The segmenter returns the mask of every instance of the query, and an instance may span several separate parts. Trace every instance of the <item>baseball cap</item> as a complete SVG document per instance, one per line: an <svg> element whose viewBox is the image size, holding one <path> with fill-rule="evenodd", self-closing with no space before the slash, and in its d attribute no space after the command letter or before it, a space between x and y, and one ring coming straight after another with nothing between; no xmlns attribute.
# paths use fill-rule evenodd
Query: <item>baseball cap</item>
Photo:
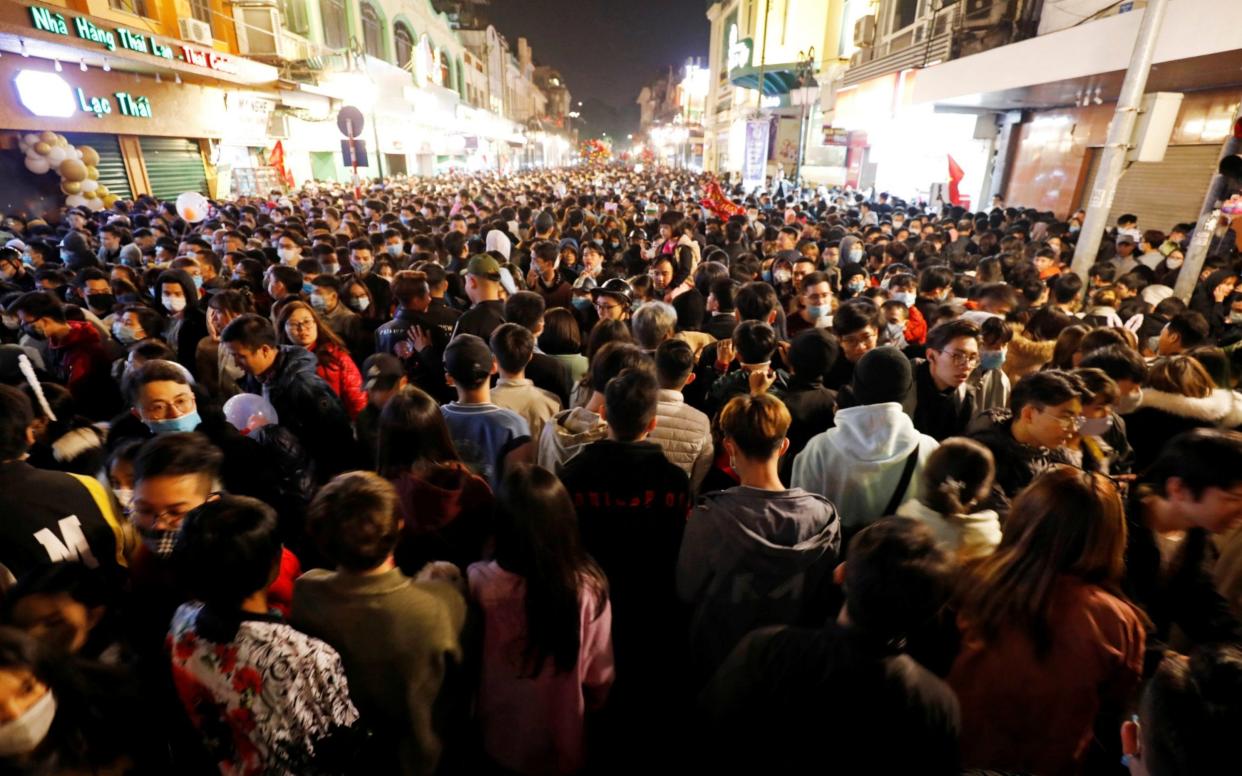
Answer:
<svg viewBox="0 0 1242 776"><path fill-rule="evenodd" d="M487 278L494 281L499 281L501 276L500 267L499 263L491 256L484 254L477 254L469 260L466 271L468 274Z"/></svg>
<svg viewBox="0 0 1242 776"><path fill-rule="evenodd" d="M475 386L490 375L494 361L492 352L485 341L476 335L466 334L459 334L449 344L445 350L443 360L446 372L454 381L466 386Z"/></svg>
<svg viewBox="0 0 1242 776"><path fill-rule="evenodd" d="M394 356L386 353L377 353L367 358L363 363L364 389L368 391L376 389L381 390L391 390L405 373L400 361Z"/></svg>

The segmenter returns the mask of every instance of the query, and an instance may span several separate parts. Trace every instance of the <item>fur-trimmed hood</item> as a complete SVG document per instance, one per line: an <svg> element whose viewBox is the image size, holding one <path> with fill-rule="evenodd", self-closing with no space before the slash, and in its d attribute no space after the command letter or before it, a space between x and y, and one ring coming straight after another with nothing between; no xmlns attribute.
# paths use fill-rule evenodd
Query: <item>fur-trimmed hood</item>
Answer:
<svg viewBox="0 0 1242 776"><path fill-rule="evenodd" d="M1234 428L1242 424L1242 393L1224 389L1215 389L1211 395L1201 398L1194 398L1149 388L1144 388L1141 401L1136 409L1149 408L1165 412L1181 417L1213 423L1223 428Z"/></svg>

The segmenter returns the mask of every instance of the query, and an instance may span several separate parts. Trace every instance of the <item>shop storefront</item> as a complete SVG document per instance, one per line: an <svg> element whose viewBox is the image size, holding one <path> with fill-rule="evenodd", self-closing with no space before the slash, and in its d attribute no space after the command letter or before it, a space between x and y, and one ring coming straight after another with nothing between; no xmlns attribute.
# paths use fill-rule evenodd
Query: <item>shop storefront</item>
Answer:
<svg viewBox="0 0 1242 776"><path fill-rule="evenodd" d="M218 164L230 170L255 163L255 152L270 143L266 126L276 101L261 89L276 80L277 70L267 65L146 33L61 8L12 2L0 5L0 33L16 34L27 56L0 56L0 152L7 156L0 188L12 201L29 202L31 192L43 193L49 207L58 196L55 174L37 174L24 166L17 140L22 135L48 131L64 135L74 146L90 146L99 154L98 181L120 197L150 193L165 199L192 190L211 195L216 193Z"/></svg>

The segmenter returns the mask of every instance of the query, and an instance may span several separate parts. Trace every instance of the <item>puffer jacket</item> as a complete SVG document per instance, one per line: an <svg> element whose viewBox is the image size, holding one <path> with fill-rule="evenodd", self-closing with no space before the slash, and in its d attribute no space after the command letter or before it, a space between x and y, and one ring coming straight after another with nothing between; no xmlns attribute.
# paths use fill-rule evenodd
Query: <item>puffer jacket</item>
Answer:
<svg viewBox="0 0 1242 776"><path fill-rule="evenodd" d="M310 350L316 357L318 363L316 372L340 399L352 421L357 419L358 415L367 404L367 399L358 367L346 351L329 341L315 342Z"/></svg>
<svg viewBox="0 0 1242 776"><path fill-rule="evenodd" d="M275 409L281 425L289 429L305 447L315 465L315 479L324 483L333 476L356 465L356 447L349 418L340 400L325 381L316 373L317 360L309 351L297 346L281 346L275 362L262 381L248 374L241 385L245 391L265 396Z"/></svg>
<svg viewBox="0 0 1242 776"><path fill-rule="evenodd" d="M558 477L562 474L565 464L589 444L607 437L607 425L598 414L582 408L574 408L558 413L551 422L545 424L537 446L537 464L555 473Z"/></svg>
<svg viewBox="0 0 1242 776"><path fill-rule="evenodd" d="M686 404L680 391L662 389L659 393L656 428L648 435L648 440L660 446L668 460L686 472L690 478L692 491L697 492L712 463L714 452L709 418L702 412Z"/></svg>
<svg viewBox="0 0 1242 776"><path fill-rule="evenodd" d="M1139 405L1133 412L1125 415L1127 436L1134 451L1134 471L1141 472L1154 462L1169 439L1183 432L1202 427L1235 428L1242 424L1242 394L1232 390L1216 389L1208 397L1196 398L1157 390L1148 387L1143 389Z"/></svg>

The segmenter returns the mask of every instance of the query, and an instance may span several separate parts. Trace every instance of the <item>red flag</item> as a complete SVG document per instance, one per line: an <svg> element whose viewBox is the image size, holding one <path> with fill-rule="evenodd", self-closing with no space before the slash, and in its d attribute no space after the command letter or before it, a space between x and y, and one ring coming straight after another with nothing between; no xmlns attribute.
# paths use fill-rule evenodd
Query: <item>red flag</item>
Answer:
<svg viewBox="0 0 1242 776"><path fill-rule="evenodd" d="M292 176L285 166L285 155L282 141L278 140L273 148L268 160L268 164L275 169L279 178L287 187L291 188L295 185Z"/></svg>
<svg viewBox="0 0 1242 776"><path fill-rule="evenodd" d="M959 185L964 177L964 172L950 154L948 160L949 185L948 192L950 204L956 206L961 204L961 197L959 189Z"/></svg>

